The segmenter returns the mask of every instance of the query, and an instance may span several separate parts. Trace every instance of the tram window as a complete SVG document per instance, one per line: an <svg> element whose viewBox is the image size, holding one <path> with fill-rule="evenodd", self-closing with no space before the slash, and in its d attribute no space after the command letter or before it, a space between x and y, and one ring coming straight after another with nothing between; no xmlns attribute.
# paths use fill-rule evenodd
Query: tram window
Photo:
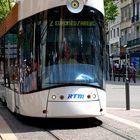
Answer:
<svg viewBox="0 0 140 140"><path fill-rule="evenodd" d="M37 61L35 61L39 58L36 58L36 48L37 47L33 46L33 37L35 32L33 32L34 30L34 26L32 18L28 19L30 20L25 20L22 24L23 29L22 33L20 37L22 43L21 44L21 55L20 72L20 89L22 93L30 92L33 91L37 90L37 69L38 71Z"/></svg>
<svg viewBox="0 0 140 140"><path fill-rule="evenodd" d="M81 16L73 15L69 13L63 14L56 16L56 12L53 12L53 10L50 10L47 15L49 16L44 21L40 22L40 46L41 66L42 70L41 77L41 87L44 88L48 87L52 85L57 85L65 83L81 83L92 84L97 86L102 86L102 75L103 77L102 70L102 50L103 44L102 46L101 40L100 21L97 20L91 12L85 17L85 12L81 13ZM77 26L76 24L82 24L80 25Z"/></svg>
<svg viewBox="0 0 140 140"><path fill-rule="evenodd" d="M8 32L5 36L5 86L17 92L19 92L19 84L18 80L19 75L18 66L18 59L17 55L18 57L17 48L17 34L16 30L17 28L16 26Z"/></svg>
<svg viewBox="0 0 140 140"><path fill-rule="evenodd" d="M59 7L47 10L34 16L24 20L21 23L23 31L20 37L22 41L20 41L21 45L21 58L20 72L21 92L29 92L46 88L55 85L66 83L82 83L98 85L102 85L102 69L102 50L103 46L101 36L102 34L100 30L102 30L100 25L102 21L102 16L97 12L91 12L90 8L85 7L81 13L77 14L73 14L64 11L68 9L65 7ZM66 13L61 15L61 12ZM82 25L76 25L77 23ZM98 15L99 17L94 18Z"/></svg>

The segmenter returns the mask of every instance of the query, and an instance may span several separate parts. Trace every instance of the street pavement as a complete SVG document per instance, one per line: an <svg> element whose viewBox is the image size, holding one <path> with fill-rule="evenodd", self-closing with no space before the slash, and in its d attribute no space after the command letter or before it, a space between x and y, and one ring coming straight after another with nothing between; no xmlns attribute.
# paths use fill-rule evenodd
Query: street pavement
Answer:
<svg viewBox="0 0 140 140"><path fill-rule="evenodd" d="M139 77L137 77L136 82L135 84L133 81L130 81L129 86L129 96L130 108L129 110L126 106L126 95L127 93L125 88L126 88L125 82L121 81L106 81L106 85L107 101L107 112L106 117L108 117L115 120L125 124L126 125L134 127L138 129L140 133L140 79Z"/></svg>

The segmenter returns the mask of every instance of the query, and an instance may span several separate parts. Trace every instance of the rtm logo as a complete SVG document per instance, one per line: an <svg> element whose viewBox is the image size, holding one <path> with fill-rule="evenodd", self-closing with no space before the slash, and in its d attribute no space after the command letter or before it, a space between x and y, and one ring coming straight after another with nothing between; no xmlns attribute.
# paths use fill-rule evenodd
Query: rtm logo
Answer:
<svg viewBox="0 0 140 140"><path fill-rule="evenodd" d="M68 94L68 99L84 99L84 94Z"/></svg>

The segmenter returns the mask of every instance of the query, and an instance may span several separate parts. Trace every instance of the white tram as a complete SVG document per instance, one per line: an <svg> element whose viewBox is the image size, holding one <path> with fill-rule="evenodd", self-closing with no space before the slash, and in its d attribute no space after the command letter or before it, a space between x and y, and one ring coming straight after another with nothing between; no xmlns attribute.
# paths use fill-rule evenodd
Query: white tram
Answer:
<svg viewBox="0 0 140 140"><path fill-rule="evenodd" d="M105 80L104 63L106 59L105 54L104 29L104 11L103 0L28 0L22 0L18 2L18 18L14 25L3 34L0 37L1 61L0 59L1 83L0 99L6 103L8 108L13 112L26 116L48 118L82 118L93 117L97 115L103 115L106 111L106 93L104 89Z"/></svg>

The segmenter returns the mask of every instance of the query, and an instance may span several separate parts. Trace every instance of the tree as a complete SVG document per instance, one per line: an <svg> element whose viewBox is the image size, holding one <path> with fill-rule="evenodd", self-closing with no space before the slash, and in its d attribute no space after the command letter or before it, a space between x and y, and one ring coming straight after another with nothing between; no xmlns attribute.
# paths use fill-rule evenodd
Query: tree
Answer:
<svg viewBox="0 0 140 140"><path fill-rule="evenodd" d="M0 0L0 22L2 22L6 16L7 16L9 12L12 8L16 1L17 0Z"/></svg>
<svg viewBox="0 0 140 140"><path fill-rule="evenodd" d="M104 0L105 10L105 19L106 23L107 23L112 20L115 20L115 18L118 14L118 9L117 5L114 4L114 1L116 0Z"/></svg>

